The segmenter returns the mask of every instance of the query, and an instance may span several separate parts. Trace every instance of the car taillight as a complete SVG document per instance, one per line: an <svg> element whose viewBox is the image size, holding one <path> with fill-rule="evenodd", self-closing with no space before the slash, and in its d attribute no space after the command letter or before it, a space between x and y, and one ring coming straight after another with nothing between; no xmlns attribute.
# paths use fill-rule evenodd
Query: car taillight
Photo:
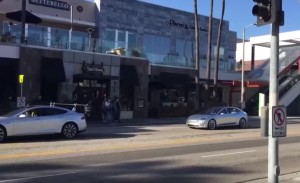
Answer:
<svg viewBox="0 0 300 183"><path fill-rule="evenodd" d="M81 118L81 119L85 119L85 115L84 114Z"/></svg>

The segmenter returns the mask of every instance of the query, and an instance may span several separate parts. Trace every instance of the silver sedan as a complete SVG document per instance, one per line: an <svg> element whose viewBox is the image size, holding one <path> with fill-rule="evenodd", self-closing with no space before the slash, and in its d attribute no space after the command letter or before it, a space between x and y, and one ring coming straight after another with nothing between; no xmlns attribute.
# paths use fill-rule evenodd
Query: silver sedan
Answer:
<svg viewBox="0 0 300 183"><path fill-rule="evenodd" d="M76 136L78 133L86 130L87 126L84 114L78 113L74 111L59 107L45 106L33 106L31 107L26 107L17 109L6 114L0 117L0 142L4 141L6 137L13 136L37 135L46 134L54 134L58 133L63 135L66 138L70 139Z"/></svg>
<svg viewBox="0 0 300 183"><path fill-rule="evenodd" d="M218 127L225 126L238 126L241 128L245 128L247 127L248 117L247 113L238 108L234 107L226 106L221 106L219 107L215 107L211 108L203 113L189 116L186 121L186 125L191 128L203 128L214 129Z"/></svg>

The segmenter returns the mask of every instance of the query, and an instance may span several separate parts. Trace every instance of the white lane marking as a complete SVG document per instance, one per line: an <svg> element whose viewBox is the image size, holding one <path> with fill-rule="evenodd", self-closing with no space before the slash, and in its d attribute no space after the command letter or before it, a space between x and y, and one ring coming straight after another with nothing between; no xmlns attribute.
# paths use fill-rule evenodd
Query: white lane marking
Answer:
<svg viewBox="0 0 300 183"><path fill-rule="evenodd" d="M214 157L221 156L233 155L237 154L250 153L258 151L256 150L251 150L247 151L236 152L230 153L218 154L203 156L200 157L204 158Z"/></svg>
<svg viewBox="0 0 300 183"><path fill-rule="evenodd" d="M0 183L12 182L17 181L27 180L41 178L45 178L50 177L61 176L63 175L74 174L78 172L69 172L67 173L63 173L50 175L40 176L28 177L24 178L14 179L4 180L0 181Z"/></svg>

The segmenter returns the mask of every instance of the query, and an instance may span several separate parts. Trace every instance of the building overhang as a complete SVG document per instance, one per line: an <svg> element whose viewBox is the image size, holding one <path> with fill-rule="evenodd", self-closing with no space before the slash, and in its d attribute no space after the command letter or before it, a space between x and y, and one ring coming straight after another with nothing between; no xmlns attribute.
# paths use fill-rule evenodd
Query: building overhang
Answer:
<svg viewBox="0 0 300 183"><path fill-rule="evenodd" d="M279 40L279 47L283 47L298 46L300 45L300 39L299 34L300 36L300 31L292 31L290 32L280 33ZM253 45L265 47L270 48L270 45L271 35L262 35L264 36L259 36L250 38L250 43Z"/></svg>

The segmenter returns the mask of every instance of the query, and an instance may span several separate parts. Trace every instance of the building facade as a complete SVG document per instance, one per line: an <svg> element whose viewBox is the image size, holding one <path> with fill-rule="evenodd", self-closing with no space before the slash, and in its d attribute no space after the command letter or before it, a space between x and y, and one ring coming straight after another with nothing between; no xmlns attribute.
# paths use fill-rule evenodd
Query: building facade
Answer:
<svg viewBox="0 0 300 183"><path fill-rule="evenodd" d="M259 114L259 110L262 105L267 105L268 101L269 90L270 64L270 42L271 38L270 35L260 35L262 36L250 37L249 41L245 42L245 51L244 55L245 61L245 84L246 90L245 95L247 113ZM278 84L279 104L286 106L288 115L299 115L300 97L299 98L300 90L299 77L300 69L299 35L300 31L281 32L279 36L279 59ZM236 55L238 61L242 59L243 55L243 44L238 42ZM265 97L258 97L261 96Z"/></svg>
<svg viewBox="0 0 300 183"><path fill-rule="evenodd" d="M104 97L120 97L123 118L141 118L149 116L158 117L185 115L189 113L188 109L193 108L195 88L194 78L196 74L195 66L194 23L193 13L168 8L133 0L97 0L93 2L73 0L58 1L54 0L41 1L37 0L26 0L26 11L38 17L43 21L38 23L30 23L30 19L25 25L25 43L20 43L22 31L22 25L18 17L8 18L7 13L21 10L21 0L3 0L0 7L1 35L0 55L3 72L7 77L1 82L6 83L6 91L1 91L2 100L12 97L14 102L19 95L21 89L16 79L19 74L25 75L22 91L28 103L34 102L40 95L46 102L53 101L63 103L92 103L101 116L101 103ZM224 20L220 52L219 74L223 81L237 79L238 75L230 74L234 70L236 47L236 33L229 30L229 22ZM199 15L200 29L200 78L205 79L208 29L208 17ZM213 72L216 50L216 42L219 20L214 18L213 22L212 56L211 64ZM231 90L228 86L220 84L220 98L229 104L230 95L223 91Z"/></svg>

